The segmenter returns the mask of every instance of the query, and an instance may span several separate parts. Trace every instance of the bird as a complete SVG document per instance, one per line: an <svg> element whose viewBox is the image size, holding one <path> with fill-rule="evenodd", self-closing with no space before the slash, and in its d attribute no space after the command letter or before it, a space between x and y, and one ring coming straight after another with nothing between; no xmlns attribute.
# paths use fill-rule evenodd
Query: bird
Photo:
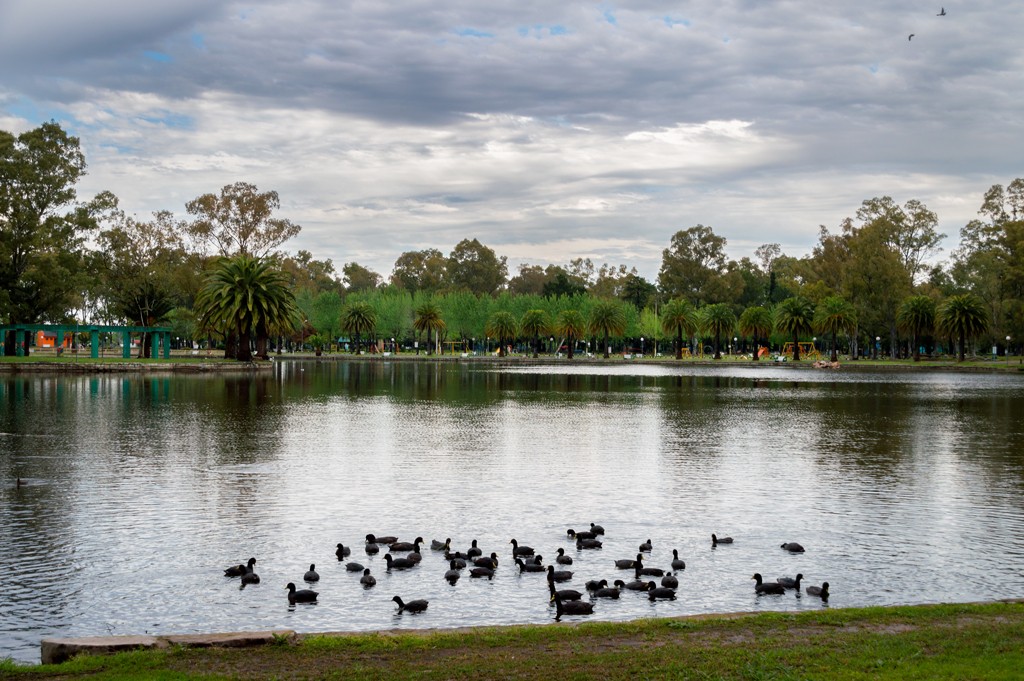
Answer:
<svg viewBox="0 0 1024 681"><path fill-rule="evenodd" d="M247 561L247 565L241 564L235 565L224 570L224 576L229 577L239 577L252 570L256 560L253 556Z"/></svg>
<svg viewBox="0 0 1024 681"><path fill-rule="evenodd" d="M398 612L407 611L413 613L417 613L425 611L428 606L428 600L422 599L413 600L407 603L403 602L400 596L395 595L392 600L398 604Z"/></svg>
<svg viewBox="0 0 1024 681"><path fill-rule="evenodd" d="M398 569L406 569L414 567L416 564L415 562L406 558L395 558L389 553L384 556L387 565L387 569L390 570L393 568Z"/></svg>
<svg viewBox="0 0 1024 681"><path fill-rule="evenodd" d="M800 590L800 583L803 578L802 574L798 573L795 579L787 576L777 578L778 583L785 587L783 588Z"/></svg>
<svg viewBox="0 0 1024 681"><path fill-rule="evenodd" d="M574 572L568 571L556 571L554 565L550 565L547 567L548 579L550 581L562 582L571 580Z"/></svg>
<svg viewBox="0 0 1024 681"><path fill-rule="evenodd" d="M606 586L607 586L607 580L604 579L600 580L590 580L586 582L585 586L586 590L591 592L596 591Z"/></svg>
<svg viewBox="0 0 1024 681"><path fill-rule="evenodd" d="M577 550L590 549L599 549L603 546L602 542L596 539L586 539L577 537L576 544Z"/></svg>
<svg viewBox="0 0 1024 681"><path fill-rule="evenodd" d="M406 558L416 563L420 563L422 559L422 555L418 549L412 551L407 554Z"/></svg>
<svg viewBox="0 0 1024 681"><path fill-rule="evenodd" d="M940 11L936 16L946 16L946 11L944 7L942 7Z"/></svg>
<svg viewBox="0 0 1024 681"><path fill-rule="evenodd" d="M661 580L661 586L666 587L673 588L677 588L679 583L677 576L671 573L667 573Z"/></svg>
<svg viewBox="0 0 1024 681"><path fill-rule="evenodd" d="M376 579L370 573L370 569L366 567L363 571L363 575L360 579L360 582L363 586L368 588L376 585Z"/></svg>
<svg viewBox="0 0 1024 681"><path fill-rule="evenodd" d="M591 531L585 531L577 532L573 529L569 528L567 531L568 538L576 540L579 539L596 539L596 534Z"/></svg>
<svg viewBox="0 0 1024 681"><path fill-rule="evenodd" d="M719 544L732 544L734 540L732 537L717 537L716 534L712 533L712 547L716 546Z"/></svg>
<svg viewBox="0 0 1024 681"><path fill-rule="evenodd" d="M647 587L649 600L654 601L658 599L672 600L676 600L676 593L674 589L666 587L660 587L653 581L649 581Z"/></svg>
<svg viewBox="0 0 1024 681"><path fill-rule="evenodd" d="M389 549L394 552L419 551L419 546L423 541L422 537L418 537L412 542L401 542L397 541L390 544Z"/></svg>
<svg viewBox="0 0 1024 681"><path fill-rule="evenodd" d="M498 564L498 558L497 554L492 552L490 556L486 557L480 557L473 560L474 565L477 567L484 567L493 570L497 568Z"/></svg>
<svg viewBox="0 0 1024 681"><path fill-rule="evenodd" d="M622 585L622 589L623 588L630 590L645 591L647 588L647 582L640 580L637 578ZM620 579L615 581L621 581Z"/></svg>
<svg viewBox="0 0 1024 681"><path fill-rule="evenodd" d="M806 593L811 596L815 596L820 597L823 601L827 601L829 597L829 583L824 581L820 587L812 585L806 587Z"/></svg>
<svg viewBox="0 0 1024 681"><path fill-rule="evenodd" d="M485 577L489 580L493 579L494 572L492 569L484 567L475 567L470 569L470 576L474 578L483 578Z"/></svg>
<svg viewBox="0 0 1024 681"><path fill-rule="evenodd" d="M459 568L457 568L454 559L449 563L450 567L449 570L445 572L444 577L449 583L453 585L457 582L461 575Z"/></svg>
<svg viewBox="0 0 1024 681"><path fill-rule="evenodd" d="M346 571L351 572L361 572L366 568L362 564L355 562L347 562L346 565Z"/></svg>
<svg viewBox="0 0 1024 681"><path fill-rule="evenodd" d="M335 553L338 560L340 561L351 554L351 549L345 546L341 543L337 543L337 548Z"/></svg>
<svg viewBox="0 0 1024 681"><path fill-rule="evenodd" d="M618 559L614 561L614 563L616 568L621 569L634 569L636 561L632 559Z"/></svg>
<svg viewBox="0 0 1024 681"><path fill-rule="evenodd" d="M560 619L563 615L588 615L593 613L594 607L592 603L580 600L574 601L564 601L556 595L555 597L556 611L556 620Z"/></svg>
<svg viewBox="0 0 1024 681"><path fill-rule="evenodd" d="M915 38L915 34L909 34L908 39L908 41L911 41L914 36Z"/></svg>
<svg viewBox="0 0 1024 681"><path fill-rule="evenodd" d="M289 582L286 587L288 591L288 602L293 605L297 603L312 603L317 601L318 592L306 589L296 590L294 583Z"/></svg>
<svg viewBox="0 0 1024 681"><path fill-rule="evenodd" d="M364 547L365 552L369 555L374 555L378 554L380 550L379 546L375 543L367 543Z"/></svg>
<svg viewBox="0 0 1024 681"><path fill-rule="evenodd" d="M308 582L312 582L319 581L320 577L318 573L315 570L315 564L310 564L309 569L304 575L303 579Z"/></svg>
<svg viewBox="0 0 1024 681"><path fill-rule="evenodd" d="M509 541L513 546L513 556L527 556L532 555L535 553L533 548L528 546L519 546L517 540L514 538Z"/></svg>
<svg viewBox="0 0 1024 681"><path fill-rule="evenodd" d="M613 582L614 586L608 588L606 580L601 580L605 582L605 585L593 592L594 597L618 599L625 584L622 580L616 580Z"/></svg>
<svg viewBox="0 0 1024 681"><path fill-rule="evenodd" d="M782 544L781 548L794 553L801 553L805 551L803 546L796 542L788 542Z"/></svg>
<svg viewBox="0 0 1024 681"><path fill-rule="evenodd" d="M660 568L654 568L644 567L642 561L642 554L638 554L634 566L636 576L644 575L649 576L656 576L660 577L664 575L664 570Z"/></svg>
<svg viewBox="0 0 1024 681"><path fill-rule="evenodd" d="M373 534L366 534L366 542L369 543L382 544L389 545L398 541L398 538L394 536L387 536L377 537Z"/></svg>
<svg viewBox="0 0 1024 681"><path fill-rule="evenodd" d="M445 557L447 559L451 562L456 564L457 569L462 569L467 567L467 560L458 554L450 554L446 552Z"/></svg>
<svg viewBox="0 0 1024 681"><path fill-rule="evenodd" d="M446 538L446 540L442 542L436 539L431 539L431 549L437 551L446 551L449 549L451 540L450 538Z"/></svg>
<svg viewBox="0 0 1024 681"><path fill-rule="evenodd" d="M755 573L752 577L755 581L755 592L759 594L782 594L785 590L783 586L777 582L764 582L760 573Z"/></svg>
<svg viewBox="0 0 1024 681"><path fill-rule="evenodd" d="M478 548L478 543L476 539L473 539L471 543L471 547L467 550L466 555L469 557L476 557L482 555L482 549Z"/></svg>
<svg viewBox="0 0 1024 681"><path fill-rule="evenodd" d="M260 576L253 571L250 571L245 574L241 576L241 588L243 588L247 585L260 583Z"/></svg>
<svg viewBox="0 0 1024 681"><path fill-rule="evenodd" d="M544 572L547 570L544 566L534 563L526 563L520 558L516 558L515 562L519 567L520 573L527 572Z"/></svg>
<svg viewBox="0 0 1024 681"><path fill-rule="evenodd" d="M577 601L582 598L583 594L576 590L569 589L557 590L556 589L553 581L549 580L548 579L549 589L551 596L550 600L554 601L556 597L564 601Z"/></svg>
<svg viewBox="0 0 1024 681"><path fill-rule="evenodd" d="M464 561L469 559L471 557L468 553L458 552L446 551L444 555L447 560L455 559Z"/></svg>
<svg viewBox="0 0 1024 681"><path fill-rule="evenodd" d="M565 554L564 548L558 548L557 553L556 562L563 565L569 565L573 564L573 558Z"/></svg>
<svg viewBox="0 0 1024 681"><path fill-rule="evenodd" d="M678 557L678 549L673 549L672 553L674 558L671 563L671 567L675 570L680 570L685 569L686 566L684 561Z"/></svg>
<svg viewBox="0 0 1024 681"><path fill-rule="evenodd" d="M639 549L642 552L648 552L652 551L652 543L650 538L644 542L640 544Z"/></svg>
<svg viewBox="0 0 1024 681"><path fill-rule="evenodd" d="M590 525L591 527L591 531L596 535L605 535L605 529L603 526L597 525L591 521Z"/></svg>

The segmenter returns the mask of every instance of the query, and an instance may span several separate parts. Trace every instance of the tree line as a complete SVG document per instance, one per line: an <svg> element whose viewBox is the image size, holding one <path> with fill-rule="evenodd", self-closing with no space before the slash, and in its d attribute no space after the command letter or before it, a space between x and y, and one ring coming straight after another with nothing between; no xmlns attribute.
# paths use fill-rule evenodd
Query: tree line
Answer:
<svg viewBox="0 0 1024 681"><path fill-rule="evenodd" d="M760 345L792 343L798 359L801 342L819 334L834 358L841 350L854 358L883 351L896 358L941 349L964 357L972 342L1003 347L1024 335L1024 178L991 187L981 199L978 217L961 228L960 243L945 262L936 262L941 240L937 215L916 199L901 205L888 196L869 199L833 230L821 225L814 249L802 257L787 256L776 242L762 245L752 258L729 259L726 239L702 224L676 232L665 249L656 281L648 281L633 267L575 259L563 264L524 264L510 277L506 259L476 239L463 239L447 255L435 248L401 253L387 278L353 261L336 270L331 260L318 260L308 251L287 252L282 248L302 227L278 216L279 195L240 181L187 202L184 218L163 210L144 220L124 212L110 191L81 202L75 188L87 168L78 140L51 121L17 136L0 130L0 324L79 323L170 325L174 336L190 340L213 339L232 357L266 356L270 347L310 344L328 349L344 336L354 349L384 341L397 345L420 341L427 352L438 352L445 341L497 347L499 352L519 341L536 353L555 342L571 354L590 343L593 350L671 346L676 355L707 345L716 354L739 343L756 358ZM13 338L7 335L4 351L13 355Z"/></svg>

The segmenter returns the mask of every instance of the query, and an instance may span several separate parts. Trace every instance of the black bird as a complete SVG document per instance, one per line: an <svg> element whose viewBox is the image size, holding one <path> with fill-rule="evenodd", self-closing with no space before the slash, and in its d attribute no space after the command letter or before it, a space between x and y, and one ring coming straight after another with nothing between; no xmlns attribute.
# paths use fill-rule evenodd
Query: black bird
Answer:
<svg viewBox="0 0 1024 681"><path fill-rule="evenodd" d="M547 570L544 566L534 563L526 563L520 558L516 558L515 562L519 567L520 573L527 572L544 572Z"/></svg>
<svg viewBox="0 0 1024 681"><path fill-rule="evenodd" d="M574 563L572 557L565 555L565 552L563 548L558 548L557 553L556 562L563 565L570 565Z"/></svg>
<svg viewBox="0 0 1024 681"><path fill-rule="evenodd" d="M361 572L365 569L363 565L356 562L347 562L346 565L346 571L351 572Z"/></svg>
<svg viewBox="0 0 1024 681"><path fill-rule="evenodd" d="M803 546L796 542L789 542L781 544L781 548L793 553L801 553L805 551Z"/></svg>
<svg viewBox="0 0 1024 681"><path fill-rule="evenodd" d="M671 567L675 570L680 570L685 569L686 566L684 561L678 557L678 549L673 549L673 559L671 563Z"/></svg>
<svg viewBox="0 0 1024 681"><path fill-rule="evenodd" d="M317 601L318 592L306 589L296 590L294 583L289 582L286 587L288 591L288 602L293 605L297 603L312 603Z"/></svg>
<svg viewBox="0 0 1024 681"><path fill-rule="evenodd" d="M760 573L755 573L752 577L755 581L755 592L759 594L782 594L785 590L783 586L777 582L763 582L762 577Z"/></svg>
<svg viewBox="0 0 1024 681"><path fill-rule="evenodd" d="M938 16L946 16L946 11L943 6L940 11L941 12L936 15Z"/></svg>
<svg viewBox="0 0 1024 681"><path fill-rule="evenodd" d="M538 565L542 565L543 561L543 555L537 554L531 557L527 557L523 560L527 563L532 563Z"/></svg>
<svg viewBox="0 0 1024 681"><path fill-rule="evenodd" d="M315 564L310 564L309 570L304 574L304 581L311 582L319 581L320 577L318 573L315 570Z"/></svg>
<svg viewBox="0 0 1024 681"><path fill-rule="evenodd" d="M472 557L469 553L446 551L444 555L447 560L457 559L465 561Z"/></svg>
<svg viewBox="0 0 1024 681"><path fill-rule="evenodd" d="M556 620L560 619L563 615L588 615L593 613L594 607L592 603L580 600L574 601L564 601L556 595L555 597L556 611Z"/></svg>
<svg viewBox="0 0 1024 681"><path fill-rule="evenodd" d="M498 567L498 556L493 551L489 557L480 557L473 560L474 565L477 567L484 567L493 570Z"/></svg>
<svg viewBox="0 0 1024 681"><path fill-rule="evenodd" d="M603 586L603 587L593 592L594 597L618 599L620 596L621 590L626 584L621 580L615 580L612 587Z"/></svg>
<svg viewBox="0 0 1024 681"><path fill-rule="evenodd" d="M250 571L245 574L241 576L241 587L243 588L247 585L260 583L260 576L253 571Z"/></svg>
<svg viewBox="0 0 1024 681"><path fill-rule="evenodd" d="M556 571L553 565L549 565L547 568L548 578L549 581L562 582L571 580L574 572L568 571Z"/></svg>
<svg viewBox="0 0 1024 681"><path fill-rule="evenodd" d="M647 591L647 582L640 580L637 578L632 581L622 584L623 588L630 590L643 591ZM616 580L617 582L622 580Z"/></svg>
<svg viewBox="0 0 1024 681"><path fill-rule="evenodd" d="M412 542L394 542L389 545L389 549L394 552L419 551L419 546L423 541L422 537L418 537Z"/></svg>
<svg viewBox="0 0 1024 681"><path fill-rule="evenodd" d="M674 589L666 587L658 587L654 581L649 581L647 585L649 600L654 601L658 599L672 600L676 600L676 593Z"/></svg>
<svg viewBox="0 0 1024 681"><path fill-rule="evenodd" d="M389 553L384 556L387 566L388 571L393 568L398 569L406 569L414 567L416 564L415 562L406 558L395 558Z"/></svg>
<svg viewBox="0 0 1024 681"><path fill-rule="evenodd" d="M634 566L636 576L638 577L642 575L649 576L655 576L660 577L664 575L665 571L659 568L652 568L644 567L642 561L642 555L638 553Z"/></svg>
<svg viewBox="0 0 1024 681"><path fill-rule="evenodd" d="M379 546L375 543L367 543L364 547L365 552L369 555L374 555L378 554L380 550Z"/></svg>
<svg viewBox="0 0 1024 681"><path fill-rule="evenodd" d="M416 563L420 563L422 559L422 555L417 548L417 550L414 550L407 554L406 558Z"/></svg>
<svg viewBox="0 0 1024 681"><path fill-rule="evenodd" d="M376 580L370 573L370 569L366 568L363 572L363 576L360 578L360 582L363 586L368 588L373 586L376 584Z"/></svg>
<svg viewBox="0 0 1024 681"><path fill-rule="evenodd" d="M908 41L911 41L914 36L915 38L915 34L910 34L908 37Z"/></svg>
<svg viewBox="0 0 1024 681"><path fill-rule="evenodd" d="M585 587L587 591L596 591L606 586L607 586L607 580L590 580L586 582Z"/></svg>
<svg viewBox="0 0 1024 681"><path fill-rule="evenodd" d="M603 526L597 525L591 521L590 525L591 527L591 531L596 535L605 535L605 530Z"/></svg>
<svg viewBox="0 0 1024 681"><path fill-rule="evenodd" d="M428 601L423 599L414 600L406 603L397 595L391 599L398 604L398 612L407 611L413 613L417 613L425 611L428 606Z"/></svg>
<svg viewBox="0 0 1024 681"><path fill-rule="evenodd" d="M471 543L471 547L467 550L466 555L469 557L476 557L482 555L482 549L478 548L478 543L476 539L473 539Z"/></svg>
<svg viewBox="0 0 1024 681"><path fill-rule="evenodd" d="M616 568L621 569L631 569L635 568L636 561L632 559L618 559L614 561Z"/></svg>
<svg viewBox="0 0 1024 681"><path fill-rule="evenodd" d="M803 575L798 573L795 579L787 576L779 577L777 580L784 588L800 590L800 583L803 578Z"/></svg>
<svg viewBox="0 0 1024 681"><path fill-rule="evenodd" d="M553 581L549 580L548 579L549 589L551 596L550 600L554 601L556 597L564 601L577 601L581 599L583 595L579 591L570 589L556 590Z"/></svg>
<svg viewBox="0 0 1024 681"><path fill-rule="evenodd" d="M583 539L595 539L596 535L593 531L585 531L577 532L571 528L567 530L567 534L569 538L574 540Z"/></svg>
<svg viewBox="0 0 1024 681"><path fill-rule="evenodd" d="M528 556L534 554L534 549L528 546L519 546L517 540L514 538L509 541L513 546L513 556Z"/></svg>
<svg viewBox="0 0 1024 681"><path fill-rule="evenodd" d="M596 539L589 539L577 538L576 543L577 550L590 549L599 549L603 546L602 542Z"/></svg>
<svg viewBox="0 0 1024 681"><path fill-rule="evenodd" d="M648 552L652 551L652 543L650 538L645 542L640 544L639 549L642 552Z"/></svg>
<svg viewBox="0 0 1024 681"><path fill-rule="evenodd" d="M431 542L431 549L439 551L445 551L449 550L451 539L447 538L444 542L434 539Z"/></svg>
<svg viewBox="0 0 1024 681"><path fill-rule="evenodd" d="M457 569L462 569L467 567L467 560L463 557L459 557L459 554L452 554L446 553L445 556L450 562L455 563Z"/></svg>
<svg viewBox="0 0 1024 681"><path fill-rule="evenodd" d="M483 578L485 577L489 580L493 579L494 571L488 568L484 567L475 567L470 569L470 576L474 578Z"/></svg>
<svg viewBox="0 0 1024 681"><path fill-rule="evenodd" d="M677 588L679 583L677 577L671 573L667 573L661 580L661 586L671 588Z"/></svg>
<svg viewBox="0 0 1024 681"><path fill-rule="evenodd" d="M372 534L366 534L366 542L369 543L382 544L389 545L398 541L398 538L394 536L387 536L377 537Z"/></svg>
<svg viewBox="0 0 1024 681"><path fill-rule="evenodd" d="M445 572L444 577L452 586L457 582L461 575L459 568L457 568L454 559L449 563L450 567L449 570Z"/></svg>
<svg viewBox="0 0 1024 681"><path fill-rule="evenodd" d="M228 568L224 570L224 576L231 577L240 577L248 572L252 571L253 567L256 562L256 558L252 557L247 561L247 565L239 564Z"/></svg>
<svg viewBox="0 0 1024 681"><path fill-rule="evenodd" d="M335 553L338 560L340 561L351 554L351 549L345 546L341 543L337 543L337 548Z"/></svg>
<svg viewBox="0 0 1024 681"><path fill-rule="evenodd" d="M712 543L713 547L719 544L729 544L733 543L733 537L725 537L719 538L714 533L711 535L712 539Z"/></svg>
<svg viewBox="0 0 1024 681"><path fill-rule="evenodd" d="M829 582L824 582L820 587L811 585L806 587L806 593L811 596L815 596L820 597L823 601L827 601L829 597Z"/></svg>

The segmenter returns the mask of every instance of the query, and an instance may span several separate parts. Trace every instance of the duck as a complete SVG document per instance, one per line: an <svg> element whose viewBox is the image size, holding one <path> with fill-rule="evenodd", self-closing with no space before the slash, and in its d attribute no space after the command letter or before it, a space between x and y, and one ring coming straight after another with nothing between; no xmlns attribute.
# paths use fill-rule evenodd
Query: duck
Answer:
<svg viewBox="0 0 1024 681"><path fill-rule="evenodd" d="M671 563L671 567L675 570L682 570L686 568L685 561L679 558L677 549L673 549L673 559Z"/></svg>
<svg viewBox="0 0 1024 681"><path fill-rule="evenodd" d="M530 557L529 556L524 558L524 562L528 563L532 563L538 565L543 565L543 557L540 553Z"/></svg>
<svg viewBox="0 0 1024 681"><path fill-rule="evenodd" d="M528 546L520 546L515 538L514 538L509 541L513 546L513 556L527 556L532 555L535 553L533 548Z"/></svg>
<svg viewBox="0 0 1024 681"><path fill-rule="evenodd" d="M453 561L450 561L450 565L449 570L445 571L444 577L450 584L454 585L458 580L461 576L461 572L456 566L454 559Z"/></svg>
<svg viewBox="0 0 1024 681"><path fill-rule="evenodd" d="M600 580L589 580L585 583L585 587L587 591L593 592L605 587L608 583L606 579Z"/></svg>
<svg viewBox="0 0 1024 681"><path fill-rule="evenodd" d="M600 549L603 545L601 540L577 538L576 543L577 550L590 549Z"/></svg>
<svg viewBox="0 0 1024 681"><path fill-rule="evenodd" d="M647 585L648 596L650 601L654 601L658 599L669 600L676 600L676 593L674 589L666 587L660 587L653 581L649 581Z"/></svg>
<svg viewBox="0 0 1024 681"><path fill-rule="evenodd" d="M252 557L247 562L247 564L239 564L228 568L224 570L224 576L229 577L240 577L248 572L252 571L253 567L256 562L256 558Z"/></svg>
<svg viewBox="0 0 1024 681"><path fill-rule="evenodd" d="M402 542L398 541L392 542L389 546L390 551L394 552L419 551L419 546L423 541L422 537L418 537L412 542Z"/></svg>
<svg viewBox="0 0 1024 681"><path fill-rule="evenodd" d="M446 551L444 555L447 560L456 559L465 561L471 558L468 553L458 552Z"/></svg>
<svg viewBox="0 0 1024 681"><path fill-rule="evenodd" d="M591 531L594 535L605 535L605 528L592 522L590 523Z"/></svg>
<svg viewBox="0 0 1024 681"><path fill-rule="evenodd" d="M484 567L475 567L470 569L470 576L474 578L483 578L485 577L489 580L493 579L494 572L492 569Z"/></svg>
<svg viewBox="0 0 1024 681"><path fill-rule="evenodd" d="M395 558L388 552L384 557L387 564L387 570L396 569L408 569L416 566L415 562L406 558Z"/></svg>
<svg viewBox="0 0 1024 681"><path fill-rule="evenodd" d="M781 594L785 592L785 590L783 586L777 582L764 582L761 573L755 573L752 577L755 581L755 592L758 594Z"/></svg>
<svg viewBox="0 0 1024 681"><path fill-rule="evenodd" d="M520 573L527 572L533 572L537 573L546 571L545 567L541 565L533 563L526 563L520 558L516 558L515 562L519 568Z"/></svg>
<svg viewBox="0 0 1024 681"><path fill-rule="evenodd" d="M446 551L449 549L451 540L450 538L446 538L443 542L435 539L431 539L431 549L437 551Z"/></svg>
<svg viewBox="0 0 1024 681"><path fill-rule="evenodd" d="M241 588L243 588L247 585L256 584L260 584L260 576L253 571L250 571L245 574L241 576Z"/></svg>
<svg viewBox="0 0 1024 681"><path fill-rule="evenodd" d="M451 562L456 564L457 569L462 569L467 567L467 560L457 554L452 554L446 553L444 557Z"/></svg>
<svg viewBox="0 0 1024 681"><path fill-rule="evenodd" d="M365 587L368 588L376 585L376 580L374 576L370 574L371 572L369 568L365 568L363 571L363 575L360 579L360 583Z"/></svg>
<svg viewBox="0 0 1024 681"><path fill-rule="evenodd" d="M318 592L306 589L297 590L294 583L289 582L286 587L288 591L288 602L293 605L297 603L311 603L316 602L318 596Z"/></svg>
<svg viewBox="0 0 1024 681"><path fill-rule="evenodd" d="M347 562L345 568L346 566L346 571L351 572L361 572L366 568L362 564L355 562Z"/></svg>
<svg viewBox="0 0 1024 681"><path fill-rule="evenodd" d="M642 575L649 576L655 576L660 577L666 573L663 569L659 568L644 567L642 561L642 554L638 554L634 566L635 572L637 577Z"/></svg>
<svg viewBox="0 0 1024 681"><path fill-rule="evenodd" d="M639 545L639 551L644 552L651 552L653 547L652 548L652 543L651 539L647 539L647 540Z"/></svg>
<svg viewBox="0 0 1024 681"><path fill-rule="evenodd" d="M716 534L712 533L712 547L716 546L719 544L733 544L733 538L728 536L719 538Z"/></svg>
<svg viewBox="0 0 1024 681"><path fill-rule="evenodd" d="M310 564L309 569L304 575L303 580L309 582L314 582L319 581L320 577L318 573L315 570L315 564Z"/></svg>
<svg viewBox="0 0 1024 681"><path fill-rule="evenodd" d="M345 546L341 543L338 542L335 554L338 560L340 561L351 554L351 549Z"/></svg>
<svg viewBox="0 0 1024 681"><path fill-rule="evenodd" d="M366 542L372 544L382 544L389 545L398 541L398 538L394 536L385 536L377 537L373 534L366 534Z"/></svg>
<svg viewBox="0 0 1024 681"><path fill-rule="evenodd" d="M616 580L613 582L614 586L608 588L606 580L601 580L605 582L605 586L602 587L593 592L593 597L617 599L621 596L621 589L625 587L625 583L621 580Z"/></svg>
<svg viewBox="0 0 1024 681"><path fill-rule="evenodd" d="M621 569L631 569L635 568L636 561L633 559L618 559L614 561L614 563L616 568Z"/></svg>
<svg viewBox="0 0 1024 681"><path fill-rule="evenodd" d="M803 546L796 542L789 542L781 544L781 548L793 553L801 553L805 551Z"/></svg>
<svg viewBox="0 0 1024 681"><path fill-rule="evenodd" d="M554 565L550 565L547 567L548 579L549 581L560 582L572 580L573 572L569 571L556 571Z"/></svg>
<svg viewBox="0 0 1024 681"><path fill-rule="evenodd" d="M556 606L556 620L560 619L563 615L588 615L593 613L594 607L593 603L580 600L570 601L564 601L556 595L554 599Z"/></svg>
<svg viewBox="0 0 1024 681"><path fill-rule="evenodd" d="M569 538L574 540L583 539L596 539L596 534L591 531L585 531L577 532L573 529L567 529L567 534Z"/></svg>
<svg viewBox="0 0 1024 681"><path fill-rule="evenodd" d="M428 606L428 600L422 599L413 600L407 603L402 600L401 597L396 595L391 599L398 604L398 612L406 612L417 613L425 611Z"/></svg>
<svg viewBox="0 0 1024 681"><path fill-rule="evenodd" d="M671 573L667 573L661 580L661 586L671 588L677 588L679 584L677 576Z"/></svg>
<svg viewBox="0 0 1024 681"><path fill-rule="evenodd" d="M808 595L820 597L823 601L827 601L829 597L829 584L826 580L820 587L812 585L806 587L805 591Z"/></svg>
<svg viewBox="0 0 1024 681"><path fill-rule="evenodd" d="M630 590L643 591L647 591L647 582L636 578L629 582L623 584L622 588Z"/></svg>
<svg viewBox="0 0 1024 681"><path fill-rule="evenodd" d="M802 574L798 573L795 578L796 579L786 576L777 578L777 582L787 589L793 589L800 590L800 583L803 578Z"/></svg>
<svg viewBox="0 0 1024 681"><path fill-rule="evenodd" d="M571 556L566 555L563 548L558 548L557 550L556 563L563 565L573 565L573 560Z"/></svg>
<svg viewBox="0 0 1024 681"><path fill-rule="evenodd" d="M367 555L374 555L378 554L380 550L379 546L375 543L368 543L364 545L364 550Z"/></svg>
<svg viewBox="0 0 1024 681"><path fill-rule="evenodd" d="M582 598L583 594L576 590L568 589L556 590L553 581L549 580L548 583L549 584L550 600L554 601L556 597L564 601L577 601Z"/></svg>
<svg viewBox="0 0 1024 681"><path fill-rule="evenodd" d="M471 558L473 557L477 557L482 555L482 549L479 548L477 539L473 539L471 542L471 547L467 550L466 555Z"/></svg>
<svg viewBox="0 0 1024 681"><path fill-rule="evenodd" d="M421 562L422 558L422 554L417 550L413 550L407 554L406 558L416 563Z"/></svg>
<svg viewBox="0 0 1024 681"><path fill-rule="evenodd" d="M472 561L476 567L484 567L493 570L498 567L498 558L497 554L492 552L489 557L482 557L476 558Z"/></svg>

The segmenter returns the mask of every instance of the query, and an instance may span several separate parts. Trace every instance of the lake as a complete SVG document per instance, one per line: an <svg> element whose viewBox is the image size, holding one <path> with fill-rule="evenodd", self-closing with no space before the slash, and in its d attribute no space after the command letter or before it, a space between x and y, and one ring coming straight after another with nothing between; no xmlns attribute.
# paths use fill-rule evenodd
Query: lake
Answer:
<svg viewBox="0 0 1024 681"><path fill-rule="evenodd" d="M36 662L41 637L226 631L289 628L303 633L551 622L554 617L543 575L520 574L511 557L511 538L534 547L552 564L559 547L574 559L574 578L559 587L583 590L586 579L632 579L632 571L615 569L614 560L634 558L641 541L652 540L647 566L668 568L674 548L686 562L675 601L651 602L640 592L597 603L592 619L619 620L704 613L1024 598L1024 376L942 372L819 371L778 367L568 363L517 367L480 363L285 361L259 375L0 375L0 657ZM428 543L447 538L463 552L473 539L501 560L493 581L463 578L452 587L441 577L449 565ZM387 572L383 556L363 552L366 533L425 539L422 562L412 570ZM752 573L770 578L803 573L805 584L831 583L830 603L804 595L756 596ZM320 575L318 604L289 606L284 585L298 584L312 562ZM565 531L587 529L592 521L606 527L603 549L577 551ZM334 555L341 541L379 582L367 591ZM242 588L222 570L254 556L261 583ZM398 615L392 596L430 599L427 613ZM711 548L712 533L734 536L736 543ZM797 540L807 552L793 555L779 546Z"/></svg>

